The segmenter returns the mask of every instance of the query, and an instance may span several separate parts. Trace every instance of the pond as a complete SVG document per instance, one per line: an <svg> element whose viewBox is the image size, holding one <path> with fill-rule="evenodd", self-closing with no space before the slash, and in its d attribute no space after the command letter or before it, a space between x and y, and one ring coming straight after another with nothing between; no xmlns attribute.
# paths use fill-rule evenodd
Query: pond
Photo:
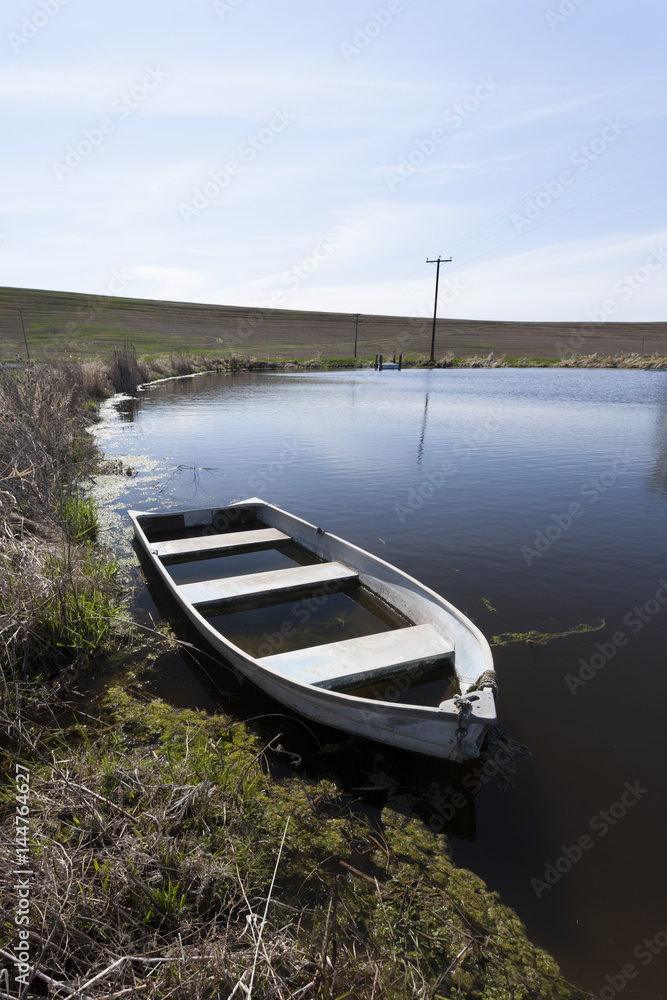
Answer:
<svg viewBox="0 0 667 1000"><path fill-rule="evenodd" d="M667 979L667 878L665 862L667 707L667 374L660 372L617 370L483 369L465 370L215 374L158 383L133 397L111 401L96 432L102 449L132 469L107 495L107 521L115 546L135 561L125 510L219 505L257 495L384 558L439 592L472 619L492 642L500 688L499 717L514 739L531 748L508 787L489 770L467 774L476 793L473 810L459 806L447 765L376 748L376 769L413 797L431 828L448 832L456 862L475 871L519 913L532 939L553 953L568 978L607 999L621 990L660 993ZM153 689L179 703L212 708L212 692L195 668L172 656ZM328 765L348 788L373 784L358 748L342 749ZM244 716L281 711L263 700L236 707ZM517 641L529 631L552 636L548 641ZM154 607L146 590L138 601L142 611Z"/></svg>

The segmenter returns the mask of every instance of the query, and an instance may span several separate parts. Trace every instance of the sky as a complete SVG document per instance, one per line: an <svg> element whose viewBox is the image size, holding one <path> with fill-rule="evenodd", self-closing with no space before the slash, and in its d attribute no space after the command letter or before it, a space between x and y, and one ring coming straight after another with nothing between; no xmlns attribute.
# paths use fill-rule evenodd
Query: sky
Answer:
<svg viewBox="0 0 667 1000"><path fill-rule="evenodd" d="M0 12L0 108L3 142L0 196L0 285L232 305L420 316L433 315L436 258L452 259L440 267L438 316L465 319L571 321L665 321L667 274L667 67L664 56L667 10L660 0L239 0L7 0Z"/></svg>

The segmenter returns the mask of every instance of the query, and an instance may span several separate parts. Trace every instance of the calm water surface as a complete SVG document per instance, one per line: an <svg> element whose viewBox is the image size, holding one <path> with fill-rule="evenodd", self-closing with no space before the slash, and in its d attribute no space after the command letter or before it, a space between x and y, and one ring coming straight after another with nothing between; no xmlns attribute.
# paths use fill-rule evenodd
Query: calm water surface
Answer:
<svg viewBox="0 0 667 1000"><path fill-rule="evenodd" d="M667 709L667 374L655 371L482 370L214 375L162 383L109 407L108 421L97 430L103 450L135 467L110 504L118 547L128 547L125 509L222 504L257 494L381 556L449 598L491 637L506 633L566 633L581 624L602 627L537 644L517 642L493 649L500 685L500 721L533 752L506 791L485 775L472 816L451 840L456 861L474 870L520 914L534 940L554 953L566 975L588 989L610 997L628 963L638 972L623 992L667 994L667 881L665 861ZM432 827L458 831L447 796L446 765L390 753L381 765L403 784L442 786L427 808ZM183 664L161 692L208 708L208 694Z"/></svg>

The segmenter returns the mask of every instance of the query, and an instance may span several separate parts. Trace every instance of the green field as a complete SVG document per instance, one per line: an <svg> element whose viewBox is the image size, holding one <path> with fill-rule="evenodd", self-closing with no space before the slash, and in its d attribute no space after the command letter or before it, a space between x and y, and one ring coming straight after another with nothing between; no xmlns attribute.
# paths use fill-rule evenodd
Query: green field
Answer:
<svg viewBox="0 0 667 1000"><path fill-rule="evenodd" d="M27 354L18 310L22 310L30 357L84 357L106 355L128 339L142 356L183 352L216 356L236 354L265 358L353 356L355 329L355 314L238 307L101 296L27 289L0 288L0 358L9 359ZM442 318L437 322L435 358L451 353L457 356L494 353L511 357L556 358L576 353L610 356L634 353L667 355L667 323L570 323L471 321ZM395 316L360 315L357 356L392 355L430 355L432 319Z"/></svg>

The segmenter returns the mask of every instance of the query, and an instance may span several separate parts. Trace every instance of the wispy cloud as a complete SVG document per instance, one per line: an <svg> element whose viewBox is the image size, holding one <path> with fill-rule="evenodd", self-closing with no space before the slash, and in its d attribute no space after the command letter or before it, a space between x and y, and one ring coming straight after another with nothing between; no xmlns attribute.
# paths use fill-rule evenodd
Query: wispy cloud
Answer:
<svg viewBox="0 0 667 1000"><path fill-rule="evenodd" d="M247 0L221 22L211 4L188 6L167 0L157 8L117 0L112 9L72 2L21 52L8 52L0 71L0 107L5 138L0 196L4 281L17 285L92 291L117 267L132 269L132 295L247 304L286 284L282 276L311 255L318 239L334 237L339 246L307 278L286 288L290 306L409 315L432 307L433 275L426 256L453 255L446 277L458 275L461 288L444 305L448 315L513 319L578 319L628 267L640 267L644 245L653 241L664 188L664 57L659 15L637 19L591 4L563 30L552 33L541 15L528 16L519 1L480 16L468 3L435 6L426 20L416 2L347 64L339 47L363 21L353 1L311 6L293 15L268 0ZM295 118L218 193L208 186L207 207L184 226L178 205L203 203L196 194L270 124L272 114L284 109ZM87 149L113 106L153 66L169 76L88 154ZM618 117L629 127L560 192L554 180L582 146L594 142L606 119ZM662 272L623 306L623 317L664 317ZM59 183L50 164L67 156L71 146L82 162ZM6 37L23 17L7 7L0 14ZM602 39L622 43L623 60L612 59ZM529 210L532 222L518 230L511 216ZM486 100L480 98L483 79L496 81ZM387 171L401 171L401 182L388 186ZM538 215L529 203L539 197Z"/></svg>

